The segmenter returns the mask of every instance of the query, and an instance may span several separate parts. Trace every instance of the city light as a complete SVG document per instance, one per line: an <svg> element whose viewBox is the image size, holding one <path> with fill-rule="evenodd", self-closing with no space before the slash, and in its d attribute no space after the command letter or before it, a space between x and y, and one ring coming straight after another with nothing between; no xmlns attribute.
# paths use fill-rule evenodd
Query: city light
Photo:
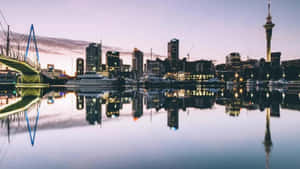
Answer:
<svg viewBox="0 0 300 169"><path fill-rule="evenodd" d="M175 0L162 1L64 0L24 1L2 0L0 10L0 113L1 167L10 169L45 168L92 168L115 169L150 168L157 169L180 168L184 169L197 168L285 168L300 168L299 154L300 102L300 71L299 44L300 25L297 21L300 15L300 1L274 1L274 12L271 0L257 1L247 1L229 0L223 1L193 0L189 1Z"/></svg>

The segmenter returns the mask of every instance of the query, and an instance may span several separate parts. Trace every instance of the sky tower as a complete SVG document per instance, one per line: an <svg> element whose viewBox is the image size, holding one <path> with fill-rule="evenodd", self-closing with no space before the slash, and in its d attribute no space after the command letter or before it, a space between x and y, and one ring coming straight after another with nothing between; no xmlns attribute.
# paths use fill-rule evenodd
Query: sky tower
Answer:
<svg viewBox="0 0 300 169"><path fill-rule="evenodd" d="M265 25L264 26L264 27L266 31L267 47L267 56L266 60L267 62L271 62L271 45L272 33L272 29L273 29L275 25L272 21L271 10L271 0L268 0L268 15L266 19L267 19L267 21Z"/></svg>

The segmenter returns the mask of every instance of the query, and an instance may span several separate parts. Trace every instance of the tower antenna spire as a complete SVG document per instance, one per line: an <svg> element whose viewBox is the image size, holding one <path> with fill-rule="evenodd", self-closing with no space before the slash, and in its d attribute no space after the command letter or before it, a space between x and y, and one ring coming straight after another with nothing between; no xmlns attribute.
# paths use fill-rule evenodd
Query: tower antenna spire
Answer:
<svg viewBox="0 0 300 169"><path fill-rule="evenodd" d="M271 45L272 33L272 29L273 29L275 25L272 21L271 10L271 0L266 1L268 2L268 15L266 19L267 19L267 21L265 25L264 26L264 27L266 31L267 48L267 62L271 62Z"/></svg>
<svg viewBox="0 0 300 169"><path fill-rule="evenodd" d="M271 9L271 0L268 0L268 11L267 22L272 23Z"/></svg>
<svg viewBox="0 0 300 169"><path fill-rule="evenodd" d="M268 0L268 16L271 17L271 0Z"/></svg>

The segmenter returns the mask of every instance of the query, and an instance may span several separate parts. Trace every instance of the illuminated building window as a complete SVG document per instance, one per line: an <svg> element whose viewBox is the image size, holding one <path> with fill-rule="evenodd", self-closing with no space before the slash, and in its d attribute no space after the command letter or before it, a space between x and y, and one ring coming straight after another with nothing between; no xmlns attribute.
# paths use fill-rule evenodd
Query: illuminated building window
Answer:
<svg viewBox="0 0 300 169"><path fill-rule="evenodd" d="M286 76L286 74L284 72L282 76L284 79Z"/></svg>

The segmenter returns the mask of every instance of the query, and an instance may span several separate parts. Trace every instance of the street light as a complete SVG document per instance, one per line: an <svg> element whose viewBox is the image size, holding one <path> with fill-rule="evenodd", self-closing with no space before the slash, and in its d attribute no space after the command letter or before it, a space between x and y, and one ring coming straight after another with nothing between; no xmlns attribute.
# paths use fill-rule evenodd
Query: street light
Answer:
<svg viewBox="0 0 300 169"><path fill-rule="evenodd" d="M237 73L235 73L235 78L238 78L239 76L239 74Z"/></svg>

